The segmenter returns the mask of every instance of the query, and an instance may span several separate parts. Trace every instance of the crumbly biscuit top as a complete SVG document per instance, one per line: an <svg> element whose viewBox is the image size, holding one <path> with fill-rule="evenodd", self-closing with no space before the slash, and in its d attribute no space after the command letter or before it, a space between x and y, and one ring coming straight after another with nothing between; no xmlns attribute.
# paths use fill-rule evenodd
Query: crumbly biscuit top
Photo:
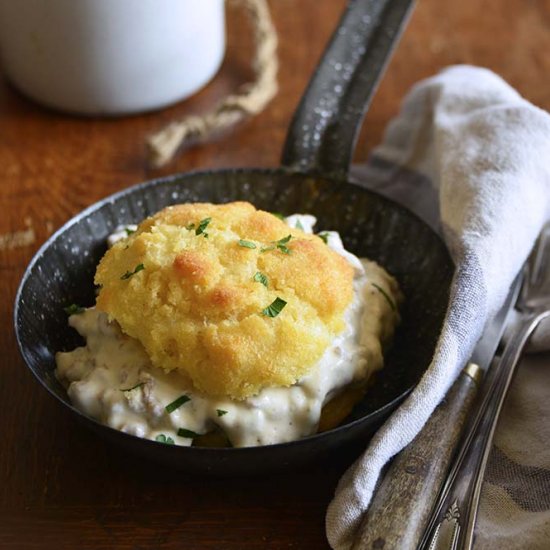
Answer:
<svg viewBox="0 0 550 550"><path fill-rule="evenodd" d="M142 342L154 366L170 371L176 369L188 376L195 388L209 395L242 399L255 394L265 387L291 385L308 372L319 359L332 339L344 326L343 315L353 296L353 268L345 259L331 249L318 237L288 226L274 215L260 210L245 201L220 205L192 203L169 207L142 222L135 233L114 245L101 260L94 280L101 287L96 306L118 322L124 332Z"/></svg>

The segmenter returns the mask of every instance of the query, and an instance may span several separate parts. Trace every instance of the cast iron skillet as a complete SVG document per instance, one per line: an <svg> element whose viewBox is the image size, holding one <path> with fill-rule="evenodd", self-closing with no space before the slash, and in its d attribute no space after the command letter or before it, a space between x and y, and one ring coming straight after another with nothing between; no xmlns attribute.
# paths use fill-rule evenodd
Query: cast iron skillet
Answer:
<svg viewBox="0 0 550 550"><path fill-rule="evenodd" d="M358 128L370 98L413 0L351 0L292 121L283 155L283 168L209 171L181 174L144 183L104 199L72 219L46 242L28 266L16 297L15 328L20 351L34 375L46 389L91 428L133 452L191 472L224 475L249 474L298 466L352 441L365 440L413 388L429 364L443 320L453 268L447 250L436 234L409 211L382 197L345 181ZM211 449L165 445L121 433L89 419L73 408L63 388L54 377L54 353L83 344L77 333L68 327L63 307L71 303L90 305L94 303L93 277L96 265L106 249L106 238L117 224L136 222L170 204L197 201L220 203L240 199L249 200L259 208L288 214L296 212L311 213L318 217L318 228L339 230L347 247L358 255L375 259L397 277L406 297L401 325L383 371L342 427L291 443L252 448Z"/></svg>

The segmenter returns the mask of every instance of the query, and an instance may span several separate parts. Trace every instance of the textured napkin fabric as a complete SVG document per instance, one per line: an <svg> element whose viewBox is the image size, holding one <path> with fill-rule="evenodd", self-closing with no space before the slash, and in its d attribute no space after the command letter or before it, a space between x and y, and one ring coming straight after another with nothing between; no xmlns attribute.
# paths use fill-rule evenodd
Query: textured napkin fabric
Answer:
<svg viewBox="0 0 550 550"><path fill-rule="evenodd" d="M550 402L550 353L526 358L521 364L507 398L497 430L483 488L476 531L475 548L495 550L548 550L550 543Z"/></svg>
<svg viewBox="0 0 550 550"><path fill-rule="evenodd" d="M486 322L502 304L510 284L528 255L540 230L550 215L550 115L532 105L492 72L468 66L456 66L416 85L405 100L400 113L389 125L383 142L367 165L358 169L354 175L358 180L415 211L442 234L457 266L445 321L431 365L413 393L379 430L364 453L342 478L327 512L326 524L329 543L337 550L349 548L364 513L368 506L382 467L415 437L453 382L470 355ZM480 537L484 548L491 548L491 531L498 529L499 521L508 522L513 506L524 514L523 525L534 525L537 521L548 530L548 498L534 512L516 501L498 481L485 494L482 506L487 519L480 523ZM533 455L526 463L519 454L510 456L511 448L504 445L494 450L504 455L501 470L522 464L538 473L550 464L538 461ZM504 501L510 505L503 517L496 508ZM500 537L493 548L511 548ZM545 520L525 519L543 513ZM547 428L545 439L541 446L550 441ZM546 488L549 475L545 469Z"/></svg>

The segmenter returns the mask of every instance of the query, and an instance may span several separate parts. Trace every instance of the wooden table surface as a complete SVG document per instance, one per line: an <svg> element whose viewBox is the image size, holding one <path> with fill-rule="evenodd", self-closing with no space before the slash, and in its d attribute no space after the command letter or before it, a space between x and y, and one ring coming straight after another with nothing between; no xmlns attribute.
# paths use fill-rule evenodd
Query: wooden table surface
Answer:
<svg viewBox="0 0 550 550"><path fill-rule="evenodd" d="M238 14L229 15L229 45L224 65L214 81L192 99L160 112L121 119L82 119L48 111L20 96L4 79L0 79L0 268L3 290L0 301L2 365L0 384L0 435L0 549L46 549L297 548L328 548L324 533L324 513L339 478L352 457L344 455L295 474L249 479L216 480L171 472L127 455L85 430L37 385L17 352L12 325L13 299L25 266L48 235L82 209L108 194L144 180L172 172L211 167L277 165L290 117L344 4L344 0L271 0L271 7L280 38L280 92L267 110L223 140L191 150L162 171L147 168L143 144L145 136L175 118L202 111L250 77L249 59L252 43L245 18ZM503 76L528 99L543 108L550 109L550 0L463 0L456 2L421 0L367 116L356 155L358 162L366 159L370 148L380 140L384 127L397 110L402 97L413 83L450 64L471 63L489 67Z"/></svg>

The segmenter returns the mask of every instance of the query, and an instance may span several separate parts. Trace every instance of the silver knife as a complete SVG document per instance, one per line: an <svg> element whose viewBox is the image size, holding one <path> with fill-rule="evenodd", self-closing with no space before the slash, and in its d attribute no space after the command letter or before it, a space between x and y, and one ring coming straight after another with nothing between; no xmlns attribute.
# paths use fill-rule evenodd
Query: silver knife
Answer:
<svg viewBox="0 0 550 550"><path fill-rule="evenodd" d="M502 336L510 311L515 303L520 287L522 277L518 276L512 285L503 306L486 326L482 337L476 345L471 360L463 370L441 404L435 410L423 429L407 448L402 451L392 463L379 485L362 523L352 548L354 550L379 549L412 549L418 546L442 485L475 399L483 374L490 365Z"/></svg>

